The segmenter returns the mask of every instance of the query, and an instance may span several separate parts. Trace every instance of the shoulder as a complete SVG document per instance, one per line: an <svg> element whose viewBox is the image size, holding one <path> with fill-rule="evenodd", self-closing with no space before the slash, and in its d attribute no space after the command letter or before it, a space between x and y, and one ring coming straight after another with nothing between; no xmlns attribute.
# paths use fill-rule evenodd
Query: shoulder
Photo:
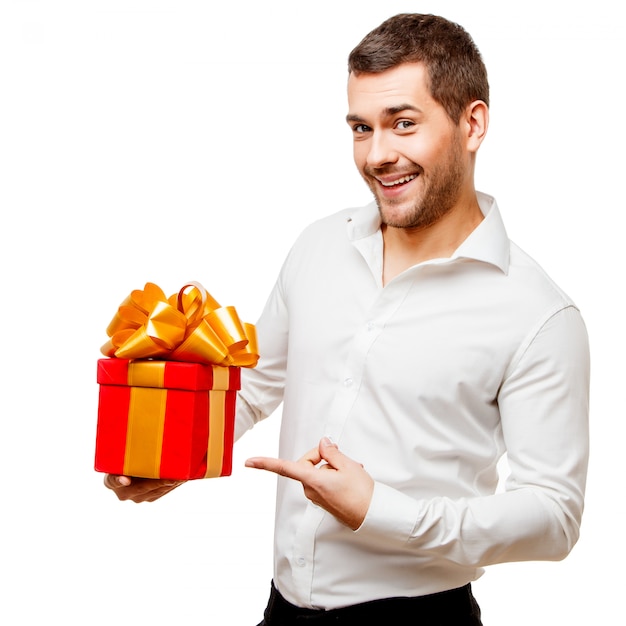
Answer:
<svg viewBox="0 0 626 626"><path fill-rule="evenodd" d="M551 303L558 309L575 305L571 297L554 281L537 261L511 240L510 250L509 278L522 297L532 295L532 299L546 304Z"/></svg>

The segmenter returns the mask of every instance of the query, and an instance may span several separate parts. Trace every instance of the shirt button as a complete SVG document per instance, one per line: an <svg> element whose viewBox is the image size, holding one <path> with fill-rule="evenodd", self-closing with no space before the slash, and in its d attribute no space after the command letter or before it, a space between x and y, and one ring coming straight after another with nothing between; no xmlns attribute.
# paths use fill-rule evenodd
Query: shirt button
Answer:
<svg viewBox="0 0 626 626"><path fill-rule="evenodd" d="M368 331L372 331L375 327L375 323L371 321L368 321L366 327Z"/></svg>
<svg viewBox="0 0 626 626"><path fill-rule="evenodd" d="M306 563L306 561L304 557L298 557L296 560L296 564L300 567L304 567Z"/></svg>
<svg viewBox="0 0 626 626"><path fill-rule="evenodd" d="M345 379L343 383L345 387L350 387L353 383L353 379L349 377Z"/></svg>

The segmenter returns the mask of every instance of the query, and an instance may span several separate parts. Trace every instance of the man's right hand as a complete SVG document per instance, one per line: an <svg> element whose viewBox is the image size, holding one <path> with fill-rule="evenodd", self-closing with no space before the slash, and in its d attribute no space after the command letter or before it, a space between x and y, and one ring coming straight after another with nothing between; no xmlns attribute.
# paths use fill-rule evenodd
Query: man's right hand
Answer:
<svg viewBox="0 0 626 626"><path fill-rule="evenodd" d="M140 478L118 475L107 474L104 479L105 486L113 491L121 501L130 500L137 503L154 501L165 495L186 481L182 480Z"/></svg>

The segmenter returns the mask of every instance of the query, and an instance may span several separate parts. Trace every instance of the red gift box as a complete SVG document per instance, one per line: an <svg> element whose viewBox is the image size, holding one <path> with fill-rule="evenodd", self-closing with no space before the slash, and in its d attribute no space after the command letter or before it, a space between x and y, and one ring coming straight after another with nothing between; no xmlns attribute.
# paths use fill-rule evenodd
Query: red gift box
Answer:
<svg viewBox="0 0 626 626"><path fill-rule="evenodd" d="M95 460L95 471L150 478L192 479L231 475L236 394L240 386L240 367L211 365L189 362L104 358L98 360L99 397Z"/></svg>

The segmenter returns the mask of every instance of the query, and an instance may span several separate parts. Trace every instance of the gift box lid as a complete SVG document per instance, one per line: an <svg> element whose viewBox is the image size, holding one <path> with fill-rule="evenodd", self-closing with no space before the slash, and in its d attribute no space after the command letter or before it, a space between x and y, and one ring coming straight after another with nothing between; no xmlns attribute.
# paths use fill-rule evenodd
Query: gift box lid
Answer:
<svg viewBox="0 0 626 626"><path fill-rule="evenodd" d="M238 390L240 386L240 367L227 367L188 362L156 360L133 360L114 358L103 358L98 360L97 373L97 382L101 385L117 385L139 387L148 387L189 390Z"/></svg>

